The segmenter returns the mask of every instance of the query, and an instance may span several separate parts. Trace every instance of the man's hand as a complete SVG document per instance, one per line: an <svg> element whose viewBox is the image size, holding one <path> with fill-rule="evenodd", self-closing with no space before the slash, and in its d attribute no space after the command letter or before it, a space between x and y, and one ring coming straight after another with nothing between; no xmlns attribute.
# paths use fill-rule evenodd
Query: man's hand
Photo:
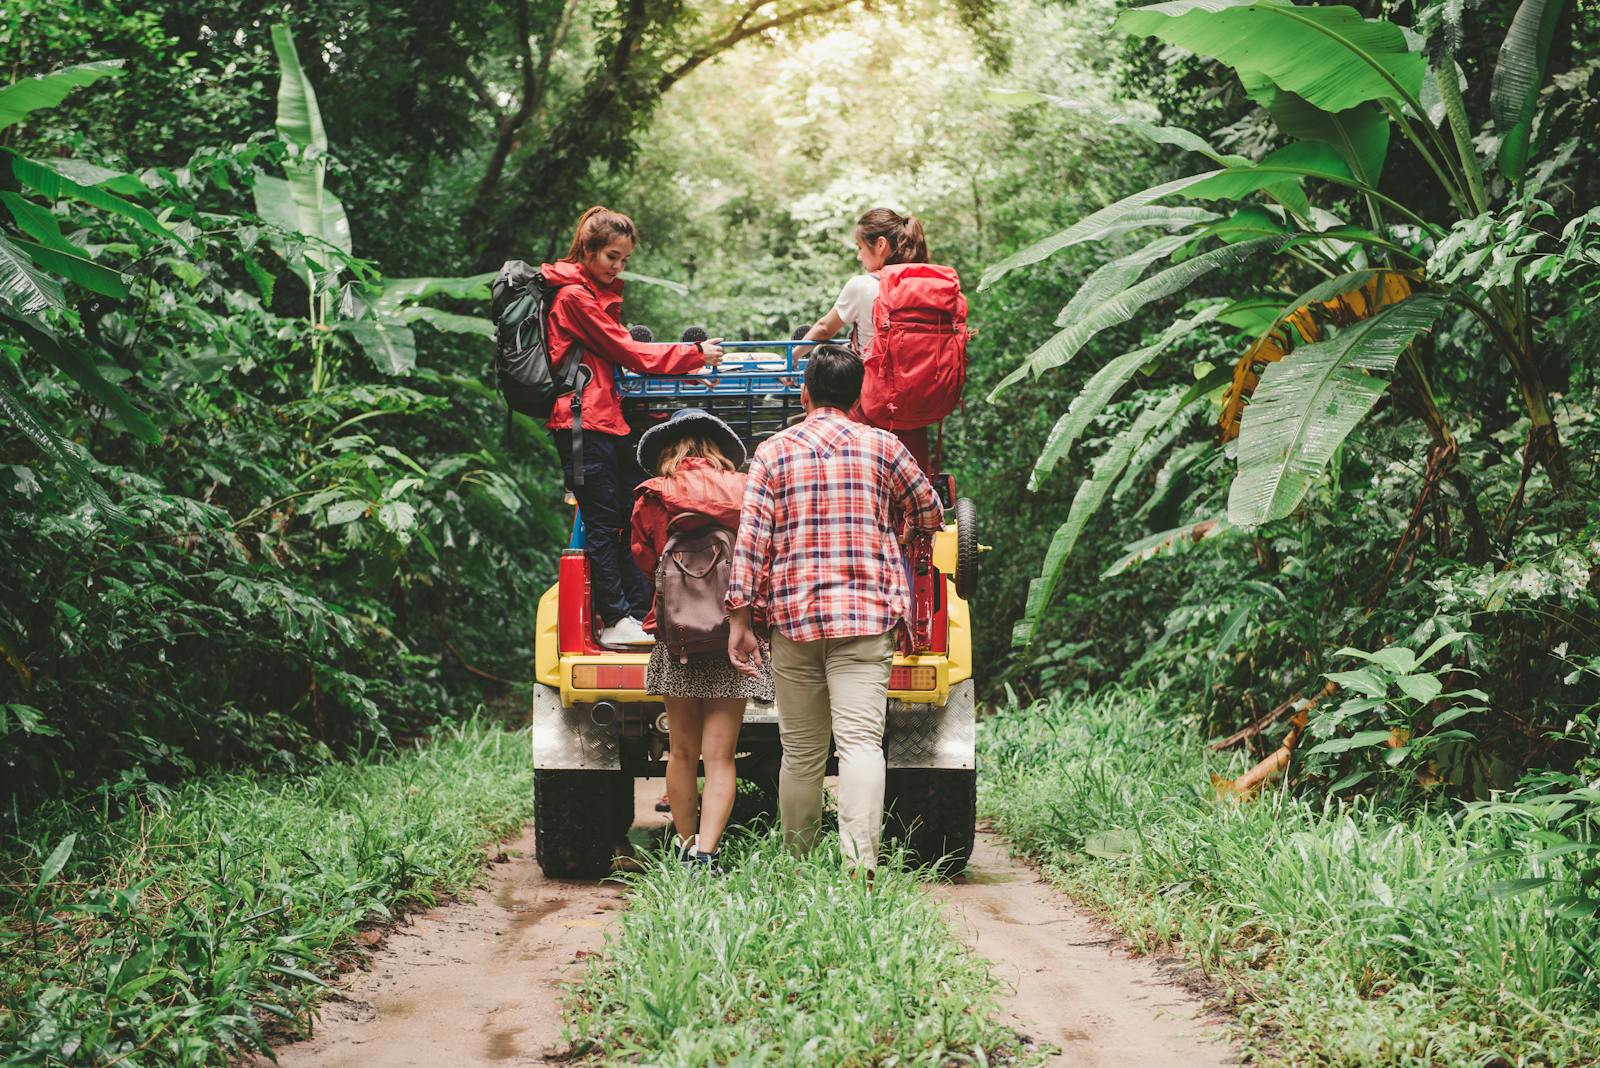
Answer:
<svg viewBox="0 0 1600 1068"><path fill-rule="evenodd" d="M730 631L728 643L729 660L738 671L753 678L760 678L761 670L758 641L750 625L750 607L744 606L733 611L730 615Z"/></svg>
<svg viewBox="0 0 1600 1068"><path fill-rule="evenodd" d="M724 357L724 351L722 347L723 338L712 338L699 343L704 357L706 366L714 368L720 364Z"/></svg>

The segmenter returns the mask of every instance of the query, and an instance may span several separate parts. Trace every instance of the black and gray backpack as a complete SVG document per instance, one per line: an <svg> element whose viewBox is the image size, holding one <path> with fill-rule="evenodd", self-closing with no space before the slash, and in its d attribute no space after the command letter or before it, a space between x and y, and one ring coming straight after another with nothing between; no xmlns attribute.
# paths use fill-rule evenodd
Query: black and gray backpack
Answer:
<svg viewBox="0 0 1600 1068"><path fill-rule="evenodd" d="M495 327L496 349L493 368L495 383L510 411L519 412L541 420L550 417L558 398L575 392L582 362L582 350L574 350L558 367L552 366L549 339L548 314L559 286L550 285L538 269L523 261L507 261L491 283L492 316Z"/></svg>

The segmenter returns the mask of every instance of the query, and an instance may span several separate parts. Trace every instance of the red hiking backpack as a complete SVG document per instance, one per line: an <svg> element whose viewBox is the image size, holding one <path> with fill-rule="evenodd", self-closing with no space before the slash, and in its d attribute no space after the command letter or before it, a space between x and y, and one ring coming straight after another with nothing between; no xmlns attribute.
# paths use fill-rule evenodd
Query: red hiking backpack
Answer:
<svg viewBox="0 0 1600 1068"><path fill-rule="evenodd" d="M930 426L948 416L960 403L966 375L967 305L956 270L950 267L923 262L886 265L879 273L879 291L872 310L875 331L871 353L863 353L865 375L860 401L861 416L870 424L889 430L911 430Z"/></svg>

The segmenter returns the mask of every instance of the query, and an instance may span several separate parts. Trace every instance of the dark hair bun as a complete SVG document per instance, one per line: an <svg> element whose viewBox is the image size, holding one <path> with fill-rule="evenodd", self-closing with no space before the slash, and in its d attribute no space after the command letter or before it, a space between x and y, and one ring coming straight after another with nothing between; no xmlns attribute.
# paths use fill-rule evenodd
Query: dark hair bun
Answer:
<svg viewBox="0 0 1600 1068"><path fill-rule="evenodd" d="M800 326L794 330L790 339L796 341L803 340L811 328L808 326Z"/></svg>
<svg viewBox="0 0 1600 1068"><path fill-rule="evenodd" d="M630 335L634 341L644 343L649 343L654 341L654 335L652 330L648 326L641 324L636 324L629 327L629 331Z"/></svg>
<svg viewBox="0 0 1600 1068"><path fill-rule="evenodd" d="M681 338L681 342L690 344L703 342L709 339L709 332L702 326L695 325L687 328L683 331Z"/></svg>

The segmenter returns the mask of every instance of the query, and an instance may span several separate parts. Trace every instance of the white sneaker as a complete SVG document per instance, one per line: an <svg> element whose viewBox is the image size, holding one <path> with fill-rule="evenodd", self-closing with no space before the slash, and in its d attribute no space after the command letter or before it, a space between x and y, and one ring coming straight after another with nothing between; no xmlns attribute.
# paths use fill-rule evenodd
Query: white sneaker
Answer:
<svg viewBox="0 0 1600 1068"><path fill-rule="evenodd" d="M600 635L601 644L609 646L645 646L655 644L655 640L643 627L639 621L631 617L625 617L617 623L603 629Z"/></svg>

